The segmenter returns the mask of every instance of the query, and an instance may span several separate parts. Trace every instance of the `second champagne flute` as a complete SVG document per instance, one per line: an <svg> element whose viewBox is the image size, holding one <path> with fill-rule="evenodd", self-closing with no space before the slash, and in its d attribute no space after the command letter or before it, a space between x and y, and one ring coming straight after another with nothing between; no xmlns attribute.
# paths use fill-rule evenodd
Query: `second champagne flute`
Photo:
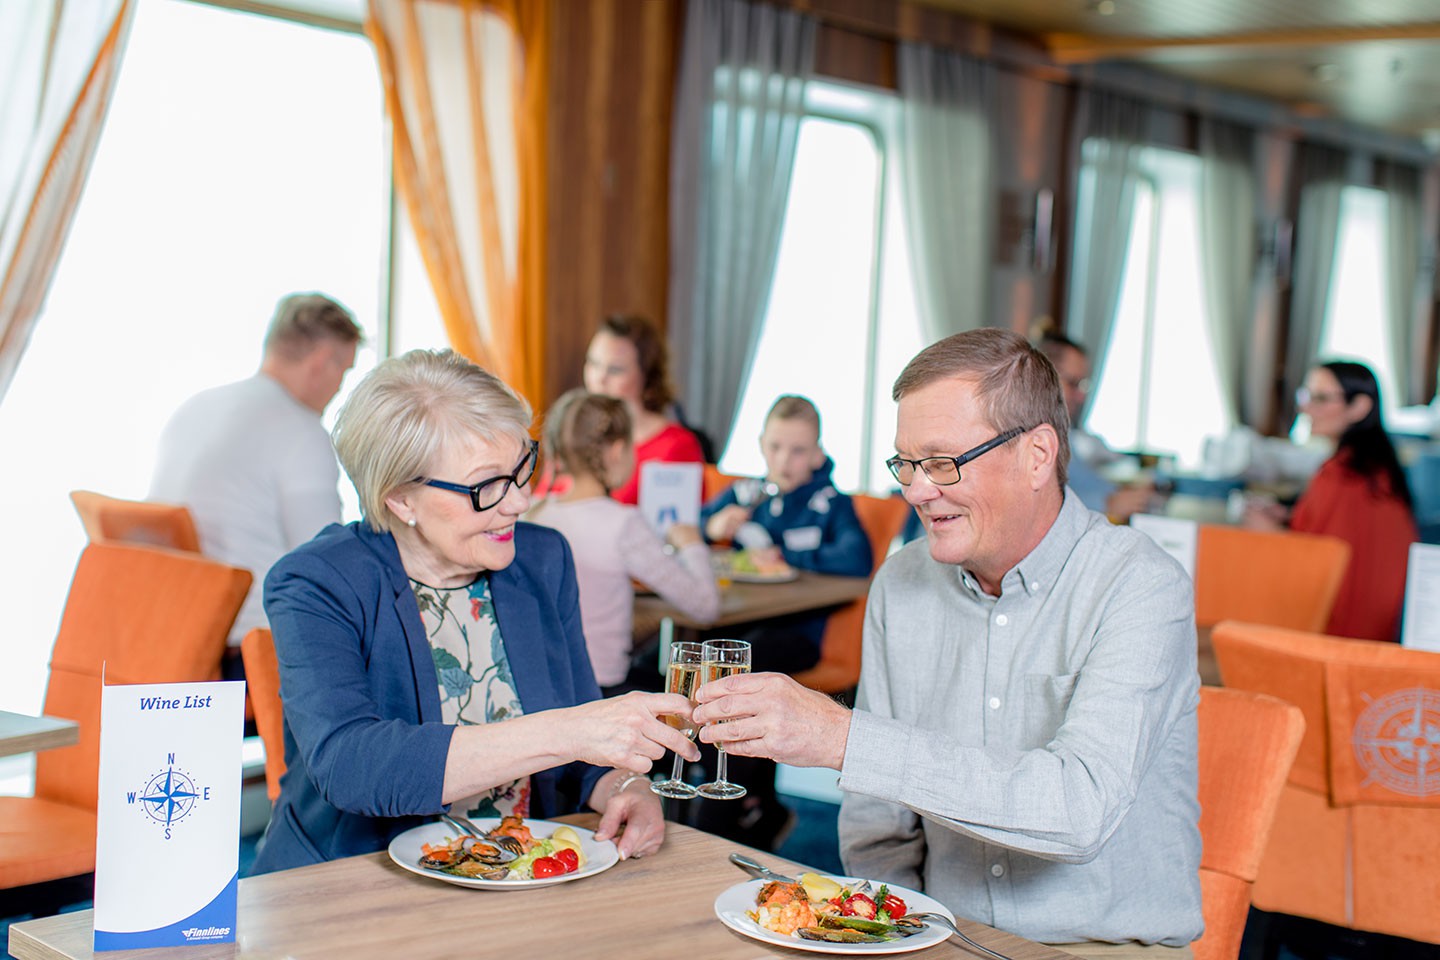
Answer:
<svg viewBox="0 0 1440 960"><path fill-rule="evenodd" d="M751 645L747 641L724 639L707 641L703 645L704 682L708 682L737 674L751 672ZM700 785L697 791L700 796L712 799L737 799L746 796L746 787L727 781L727 754L722 744L717 744L717 780Z"/></svg>
<svg viewBox="0 0 1440 960"><path fill-rule="evenodd" d="M671 644L669 665L667 671L666 692L680 694L690 700L693 708L695 691L703 680L703 645L698 642L677 641ZM651 790L660 796L677 799L689 799L696 796L698 790L682 779L683 759L677 752L674 757L671 776L668 780L651 783ZM696 729L692 721L683 716L666 714L663 718L666 723L678 730L692 741L696 735Z"/></svg>

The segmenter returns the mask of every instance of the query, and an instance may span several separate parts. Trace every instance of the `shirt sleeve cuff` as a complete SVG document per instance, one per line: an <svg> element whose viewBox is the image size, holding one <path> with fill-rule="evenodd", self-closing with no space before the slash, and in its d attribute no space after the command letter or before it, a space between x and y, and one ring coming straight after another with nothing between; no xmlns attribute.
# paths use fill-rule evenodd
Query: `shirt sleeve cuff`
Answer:
<svg viewBox="0 0 1440 960"><path fill-rule="evenodd" d="M896 801L903 793L908 778L907 772L916 768L911 757L916 732L913 727L893 718L884 718L859 709L852 711L845 754L842 762L840 786L845 791Z"/></svg>

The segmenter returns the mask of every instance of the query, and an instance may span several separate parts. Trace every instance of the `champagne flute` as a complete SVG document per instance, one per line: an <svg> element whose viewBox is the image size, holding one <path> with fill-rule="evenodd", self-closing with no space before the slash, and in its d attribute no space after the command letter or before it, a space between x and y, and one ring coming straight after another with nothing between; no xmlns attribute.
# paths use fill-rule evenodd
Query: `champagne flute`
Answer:
<svg viewBox="0 0 1440 960"><path fill-rule="evenodd" d="M703 645L703 662L705 683L728 676L749 672L751 668L751 645L747 641L724 639L707 641ZM718 767L716 780L699 786L696 793L710 799L737 799L746 796L746 787L727 781L727 755L723 745L717 742Z"/></svg>
<svg viewBox="0 0 1440 960"><path fill-rule="evenodd" d="M694 693L702 681L703 659L703 645L698 642L676 641L671 644L669 664L667 670L666 692L679 694L688 698L694 707ZM674 757L672 772L668 780L651 783L651 790L660 796L677 799L689 799L696 796L698 790L682 779L683 759L677 752ZM679 715L667 715L663 717L665 722L693 741L697 730L690 719Z"/></svg>

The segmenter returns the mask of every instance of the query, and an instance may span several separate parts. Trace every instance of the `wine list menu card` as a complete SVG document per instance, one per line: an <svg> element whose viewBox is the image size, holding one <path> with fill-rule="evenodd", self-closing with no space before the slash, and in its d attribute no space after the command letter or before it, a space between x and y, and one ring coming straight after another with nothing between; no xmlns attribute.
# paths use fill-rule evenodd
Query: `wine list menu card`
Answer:
<svg viewBox="0 0 1440 960"><path fill-rule="evenodd" d="M244 695L243 681L102 686L97 843L94 901L94 947L96 951L235 942Z"/></svg>
<svg viewBox="0 0 1440 960"><path fill-rule="evenodd" d="M1440 546L1413 542L1409 549L1401 642L1403 646L1432 651L1440 653Z"/></svg>

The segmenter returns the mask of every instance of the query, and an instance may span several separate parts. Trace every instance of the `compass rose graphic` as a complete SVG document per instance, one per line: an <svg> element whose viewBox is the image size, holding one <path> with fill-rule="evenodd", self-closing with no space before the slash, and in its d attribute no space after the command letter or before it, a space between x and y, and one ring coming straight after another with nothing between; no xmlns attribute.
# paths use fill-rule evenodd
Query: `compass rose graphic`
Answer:
<svg viewBox="0 0 1440 960"><path fill-rule="evenodd" d="M175 766L175 754L169 754L167 766L150 777L140 792L128 794L129 803L140 807L151 822L164 827L166 840L171 839L173 827L183 821L194 812L197 801L209 798L209 788L198 787L188 772Z"/></svg>
<svg viewBox="0 0 1440 960"><path fill-rule="evenodd" d="M1370 703L1357 719L1351 736L1359 765L1367 773L1363 786L1377 782L1392 791L1410 796L1424 797L1440 794L1440 692L1418 687L1395 691Z"/></svg>

